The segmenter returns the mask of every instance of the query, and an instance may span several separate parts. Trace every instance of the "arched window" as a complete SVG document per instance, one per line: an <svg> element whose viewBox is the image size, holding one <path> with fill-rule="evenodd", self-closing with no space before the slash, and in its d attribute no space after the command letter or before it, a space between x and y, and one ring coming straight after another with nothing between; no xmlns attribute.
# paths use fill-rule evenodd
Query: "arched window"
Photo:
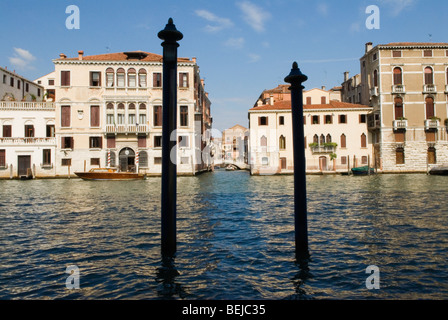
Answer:
<svg viewBox="0 0 448 320"><path fill-rule="evenodd" d="M138 73L139 83L139 87L147 88L147 73L145 69L140 69Z"/></svg>
<svg viewBox="0 0 448 320"><path fill-rule="evenodd" d="M260 144L262 147L266 147L267 145L267 140L266 136L262 136L260 140Z"/></svg>
<svg viewBox="0 0 448 320"><path fill-rule="evenodd" d="M148 155L146 151L140 151L139 154L139 166L144 168L148 167Z"/></svg>
<svg viewBox="0 0 448 320"><path fill-rule="evenodd" d="M320 143L321 145L325 144L325 136L322 134L320 137Z"/></svg>
<svg viewBox="0 0 448 320"><path fill-rule="evenodd" d="M426 119L430 119L435 116L434 105L434 98L432 97L427 97L426 100Z"/></svg>
<svg viewBox="0 0 448 320"><path fill-rule="evenodd" d="M136 70L134 68L130 68L128 71L128 86L131 87L136 87L137 83L136 82Z"/></svg>
<svg viewBox="0 0 448 320"><path fill-rule="evenodd" d="M279 139L279 149L281 150L285 150L286 148L286 139L282 134Z"/></svg>
<svg viewBox="0 0 448 320"><path fill-rule="evenodd" d="M114 69L112 68L108 68L106 71L106 86L109 87L113 87L114 85Z"/></svg>
<svg viewBox="0 0 448 320"><path fill-rule="evenodd" d="M367 146L367 137L365 133L364 132L361 136L361 148L366 148Z"/></svg>
<svg viewBox="0 0 448 320"><path fill-rule="evenodd" d="M331 143L332 142L332 138L330 134L327 134L326 139L326 143Z"/></svg>
<svg viewBox="0 0 448 320"><path fill-rule="evenodd" d="M117 71L117 86L120 87L125 87L125 70L123 68L119 68Z"/></svg>
<svg viewBox="0 0 448 320"><path fill-rule="evenodd" d="M342 134L340 138L341 140L341 148L346 148L346 135L344 134Z"/></svg>
<svg viewBox="0 0 448 320"><path fill-rule="evenodd" d="M425 84L428 85L432 85L433 83L433 69L430 67L426 67L424 72L425 76Z"/></svg>
<svg viewBox="0 0 448 320"><path fill-rule="evenodd" d="M403 101L401 97L396 97L394 100L395 119L395 120L399 120L404 117L403 106Z"/></svg>
<svg viewBox="0 0 448 320"><path fill-rule="evenodd" d="M316 133L313 137L313 143L314 143L318 144L319 142L319 138L317 134Z"/></svg>
<svg viewBox="0 0 448 320"><path fill-rule="evenodd" d="M374 87L378 87L378 71L376 70L374 70L373 77L373 83Z"/></svg>
<svg viewBox="0 0 448 320"><path fill-rule="evenodd" d="M401 85L403 84L402 73L402 69L398 67L397 67L393 69L394 81L394 85Z"/></svg>

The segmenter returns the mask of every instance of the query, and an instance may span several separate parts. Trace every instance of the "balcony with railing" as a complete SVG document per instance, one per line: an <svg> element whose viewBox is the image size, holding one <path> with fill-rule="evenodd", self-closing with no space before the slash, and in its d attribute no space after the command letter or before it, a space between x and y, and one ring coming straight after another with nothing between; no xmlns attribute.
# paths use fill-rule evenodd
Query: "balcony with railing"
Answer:
<svg viewBox="0 0 448 320"><path fill-rule="evenodd" d="M8 101L0 101L0 110L17 110L34 111L32 110L41 111L54 111L55 109L55 104L52 102L30 102Z"/></svg>
<svg viewBox="0 0 448 320"><path fill-rule="evenodd" d="M312 153L334 153L336 150L337 144L335 143L327 143L321 144L311 143L309 146L311 150Z"/></svg>
<svg viewBox="0 0 448 320"><path fill-rule="evenodd" d="M140 125L134 124L130 125L122 124L114 125L116 124L107 124L106 127L106 133L125 134L131 134L148 133L149 131L149 126L147 125Z"/></svg>
<svg viewBox="0 0 448 320"><path fill-rule="evenodd" d="M392 93L395 94L404 94L406 92L405 87L404 85L393 85L392 88Z"/></svg>
<svg viewBox="0 0 448 320"><path fill-rule="evenodd" d="M395 131L400 130L406 130L408 123L409 122L405 119L402 119L398 120L394 120L393 123L393 128Z"/></svg>
<svg viewBox="0 0 448 320"><path fill-rule="evenodd" d="M39 138L35 137L27 137L23 138L11 137L2 137L4 138L0 138L0 145L17 146L49 146L56 145L56 138L52 137Z"/></svg>
<svg viewBox="0 0 448 320"><path fill-rule="evenodd" d="M378 88L379 87L372 87L370 90L370 96L378 96L379 91Z"/></svg>
<svg viewBox="0 0 448 320"><path fill-rule="evenodd" d="M379 114L369 114L367 120L368 129L370 130L379 129L381 126L381 122L379 118Z"/></svg>
<svg viewBox="0 0 448 320"><path fill-rule="evenodd" d="M425 84L423 88L423 93L436 93L437 91L437 89L435 85L433 84Z"/></svg>
<svg viewBox="0 0 448 320"><path fill-rule="evenodd" d="M437 130L439 126L439 120L435 119L428 119L426 120L425 121L425 130Z"/></svg>

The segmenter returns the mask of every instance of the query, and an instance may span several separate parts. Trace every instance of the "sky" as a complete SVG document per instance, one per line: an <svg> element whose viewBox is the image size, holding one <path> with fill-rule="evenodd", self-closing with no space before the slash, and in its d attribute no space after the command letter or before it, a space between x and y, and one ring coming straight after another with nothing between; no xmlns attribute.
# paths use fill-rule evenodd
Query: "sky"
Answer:
<svg viewBox="0 0 448 320"><path fill-rule="evenodd" d="M125 1L81 0L0 0L0 66L16 71L20 75L33 80L54 70L53 60L63 53L70 57L76 57L78 50L83 50L88 55L139 50L162 54L161 40L156 35L164 27L171 16L177 28L184 35L178 50L178 57L196 57L212 105L213 127L220 131L238 124L248 127L248 111L255 103L262 91L284 83L284 79L289 73L293 62L297 61L302 72L308 76L308 81L304 83L305 89L340 86L343 80L343 73L348 70L352 76L360 72L359 60L363 55L366 41L375 45L393 42L448 42L448 20L446 16L448 1L434 0L324 0L320 1L300 0L129 0ZM79 9L79 29L67 29L66 22L72 12L65 13L69 5L76 5ZM365 22L373 13L365 11L371 4L379 8L379 29L368 29Z"/></svg>

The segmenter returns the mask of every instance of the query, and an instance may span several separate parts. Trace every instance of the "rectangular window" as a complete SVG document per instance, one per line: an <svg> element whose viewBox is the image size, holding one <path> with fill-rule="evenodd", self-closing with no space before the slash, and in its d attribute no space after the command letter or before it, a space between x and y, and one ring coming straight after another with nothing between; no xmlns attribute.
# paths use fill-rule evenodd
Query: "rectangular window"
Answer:
<svg viewBox="0 0 448 320"><path fill-rule="evenodd" d="M74 141L73 137L62 137L61 140L61 149L74 149Z"/></svg>
<svg viewBox="0 0 448 320"><path fill-rule="evenodd" d="M154 160L154 165L161 165L162 163L162 158L160 157L155 157Z"/></svg>
<svg viewBox="0 0 448 320"><path fill-rule="evenodd" d="M20 89L21 83L21 82L19 79L17 82L17 88Z"/></svg>
<svg viewBox="0 0 448 320"><path fill-rule="evenodd" d="M140 113L139 116L139 121L138 123L142 125L145 125L146 123L146 113Z"/></svg>
<svg viewBox="0 0 448 320"><path fill-rule="evenodd" d="M281 167L282 170L287 169L287 158L282 157L281 159L280 157Z"/></svg>
<svg viewBox="0 0 448 320"><path fill-rule="evenodd" d="M120 73L122 72L118 73L117 74L117 86L123 88L121 87L125 87L125 73Z"/></svg>
<svg viewBox="0 0 448 320"><path fill-rule="evenodd" d="M128 124L132 124L130 125L136 124L136 117L135 113L130 113L128 116Z"/></svg>
<svg viewBox="0 0 448 320"><path fill-rule="evenodd" d="M179 135L178 140L179 147L188 147L189 145L188 136L180 136Z"/></svg>
<svg viewBox="0 0 448 320"><path fill-rule="evenodd" d="M307 97L306 99L306 103L307 105L311 105L312 103L312 101L311 97Z"/></svg>
<svg viewBox="0 0 448 320"><path fill-rule="evenodd" d="M12 126L10 125L3 125L3 136L4 138L8 137L12 137Z"/></svg>
<svg viewBox="0 0 448 320"><path fill-rule="evenodd" d="M327 97L323 96L321 98L321 104L326 104L326 98Z"/></svg>
<svg viewBox="0 0 448 320"><path fill-rule="evenodd" d="M25 137L27 138L34 137L34 126L32 125L25 125Z"/></svg>
<svg viewBox="0 0 448 320"><path fill-rule="evenodd" d="M332 115L325 115L325 124L332 124Z"/></svg>
<svg viewBox="0 0 448 320"><path fill-rule="evenodd" d="M114 73L110 72L109 71L106 75L106 79L107 87L113 87L114 85Z"/></svg>
<svg viewBox="0 0 448 320"><path fill-rule="evenodd" d="M368 157L366 156L362 156L361 160L361 164L363 165L367 165L368 163Z"/></svg>
<svg viewBox="0 0 448 320"><path fill-rule="evenodd" d="M89 148L93 149L94 148L102 148L102 137L90 137L89 140Z"/></svg>
<svg viewBox="0 0 448 320"><path fill-rule="evenodd" d="M341 159L341 165L346 165L347 163L347 157L346 156L342 156Z"/></svg>
<svg viewBox="0 0 448 320"><path fill-rule="evenodd" d="M157 87L158 88L162 87L162 74L160 73L153 73L153 87Z"/></svg>
<svg viewBox="0 0 448 320"><path fill-rule="evenodd" d="M188 106L180 106L180 126L188 126Z"/></svg>
<svg viewBox="0 0 448 320"><path fill-rule="evenodd" d="M25 91L28 92L29 92L29 83L26 83L25 87Z"/></svg>
<svg viewBox="0 0 448 320"><path fill-rule="evenodd" d="M90 161L90 165L93 166L100 166L100 159L98 158L91 158Z"/></svg>
<svg viewBox="0 0 448 320"><path fill-rule="evenodd" d="M399 58L397 57L402 57L402 52L398 50L394 50L392 53L393 57Z"/></svg>
<svg viewBox="0 0 448 320"><path fill-rule="evenodd" d="M37 90L37 96L40 97L41 95L41 90L39 87Z"/></svg>
<svg viewBox="0 0 448 320"><path fill-rule="evenodd" d="M61 106L61 127L70 127L71 117L71 107L69 106Z"/></svg>
<svg viewBox="0 0 448 320"><path fill-rule="evenodd" d="M147 144L146 145L147 138L146 140L146 135L139 135L138 138L138 147L141 148L146 148Z"/></svg>
<svg viewBox="0 0 448 320"><path fill-rule="evenodd" d="M284 125L284 116L280 116L279 119L279 125Z"/></svg>
<svg viewBox="0 0 448 320"><path fill-rule="evenodd" d="M346 124L347 122L347 115L339 115L339 121L340 125L341 123Z"/></svg>
<svg viewBox="0 0 448 320"><path fill-rule="evenodd" d="M90 115L90 126L93 127L99 127L100 125L100 106L91 106Z"/></svg>
<svg viewBox="0 0 448 320"><path fill-rule="evenodd" d="M136 75L135 73L131 73L129 74L128 75L128 86L131 87L136 87Z"/></svg>
<svg viewBox="0 0 448 320"><path fill-rule="evenodd" d="M54 79L50 79L49 81L48 79L48 84L49 86L53 86L54 84Z"/></svg>
<svg viewBox="0 0 448 320"><path fill-rule="evenodd" d="M62 159L61 164L63 166L71 166L71 159Z"/></svg>
<svg viewBox="0 0 448 320"><path fill-rule="evenodd" d="M183 72L179 73L179 87L184 88L188 88L189 86L189 74L187 73L181 73Z"/></svg>
<svg viewBox="0 0 448 320"><path fill-rule="evenodd" d="M114 114L107 114L106 118L107 124L114 124Z"/></svg>
<svg viewBox="0 0 448 320"><path fill-rule="evenodd" d="M267 126L268 124L268 117L263 117L265 116L261 117L258 118L259 126Z"/></svg>
<svg viewBox="0 0 448 320"><path fill-rule="evenodd" d="M154 146L155 148L159 148L162 147L162 136L154 136Z"/></svg>
<svg viewBox="0 0 448 320"><path fill-rule="evenodd" d="M146 73L139 73L139 87L146 88L147 86L146 77Z"/></svg>
<svg viewBox="0 0 448 320"><path fill-rule="evenodd" d="M5 75L3 75L3 84L6 84L7 78L7 76Z"/></svg>
<svg viewBox="0 0 448 320"><path fill-rule="evenodd" d="M367 119L367 115L366 114L362 114L360 115L359 116L359 123L366 123Z"/></svg>
<svg viewBox="0 0 448 320"><path fill-rule="evenodd" d="M70 71L61 71L61 86L70 86Z"/></svg>
<svg viewBox="0 0 448 320"><path fill-rule="evenodd" d="M90 72L90 86L93 87L100 87L101 85L101 73L99 72Z"/></svg>
<svg viewBox="0 0 448 320"><path fill-rule="evenodd" d="M313 125L321 123L320 122L320 117L318 115L314 115L313 117L312 115L312 123Z"/></svg>
<svg viewBox="0 0 448 320"><path fill-rule="evenodd" d="M43 149L43 163L41 163L45 166L47 166L51 165L51 149Z"/></svg>
<svg viewBox="0 0 448 320"><path fill-rule="evenodd" d="M162 126L162 106L154 106L154 112L153 117L154 115L154 121L153 125L157 127L158 126Z"/></svg>
<svg viewBox="0 0 448 320"><path fill-rule="evenodd" d="M0 149L0 167L6 167L6 150L2 149L1 151Z"/></svg>
<svg viewBox="0 0 448 320"><path fill-rule="evenodd" d="M117 124L121 125L124 124L125 124L125 114L121 113L117 114Z"/></svg>
<svg viewBox="0 0 448 320"><path fill-rule="evenodd" d="M14 79L12 76L10 79L10 86L13 87L14 87Z"/></svg>
<svg viewBox="0 0 448 320"><path fill-rule="evenodd" d="M433 54L432 50L424 50L423 54L425 58L426 57L432 57L433 55Z"/></svg>
<svg viewBox="0 0 448 320"><path fill-rule="evenodd" d="M116 139L115 135L111 136L107 136L107 148L112 149L116 148Z"/></svg>

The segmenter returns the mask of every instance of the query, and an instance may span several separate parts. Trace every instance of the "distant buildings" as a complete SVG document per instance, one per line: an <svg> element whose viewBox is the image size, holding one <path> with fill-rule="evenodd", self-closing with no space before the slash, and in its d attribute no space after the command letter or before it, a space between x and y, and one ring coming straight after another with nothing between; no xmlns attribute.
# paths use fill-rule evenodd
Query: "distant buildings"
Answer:
<svg viewBox="0 0 448 320"><path fill-rule="evenodd" d="M77 58L68 58L63 54L54 60L55 70L33 83L1 68L3 100L0 104L0 124L2 128L0 139L0 178L12 178L24 175L62 177L72 175L76 171L84 171L96 167L117 167L122 171L136 171L150 175L161 175L162 129L162 56L142 51L85 56L80 50ZM195 59L178 58L178 129L174 138L178 143L177 169L179 175L193 175L211 169L212 161L210 155L212 118L210 111L211 104ZM36 90L37 96L53 102L13 102L18 96L22 100L30 99L35 100L31 90ZM18 89L23 89L23 94L19 94Z"/></svg>
<svg viewBox="0 0 448 320"><path fill-rule="evenodd" d="M35 83L7 69L0 67L0 101L43 101L44 90L43 86Z"/></svg>
<svg viewBox="0 0 448 320"><path fill-rule="evenodd" d="M448 164L448 140L447 136L448 116L447 104L448 86L448 43L392 43L373 47L372 43L366 43L365 54L360 60L361 66L361 88L362 104L372 106L373 110L368 119L368 128L372 135L374 150L374 158L378 167L384 172L424 172L434 165Z"/></svg>
<svg viewBox="0 0 448 320"><path fill-rule="evenodd" d="M367 106L340 102L340 88L327 91L322 89L314 89L304 92L304 113L306 169L308 173L337 172L346 171L353 166L367 165L372 151L372 147L367 128L367 114L373 110ZM250 161L252 174L283 174L292 173L294 169L293 163L292 122L290 93L287 85L281 85L282 91L277 93L278 89L265 90L260 96L255 106L249 110L250 136ZM269 94L269 99L265 98Z"/></svg>
<svg viewBox="0 0 448 320"><path fill-rule="evenodd" d="M238 124L223 131L222 136L222 153L224 156L224 160L231 160L231 161L247 163L249 133L248 129Z"/></svg>

